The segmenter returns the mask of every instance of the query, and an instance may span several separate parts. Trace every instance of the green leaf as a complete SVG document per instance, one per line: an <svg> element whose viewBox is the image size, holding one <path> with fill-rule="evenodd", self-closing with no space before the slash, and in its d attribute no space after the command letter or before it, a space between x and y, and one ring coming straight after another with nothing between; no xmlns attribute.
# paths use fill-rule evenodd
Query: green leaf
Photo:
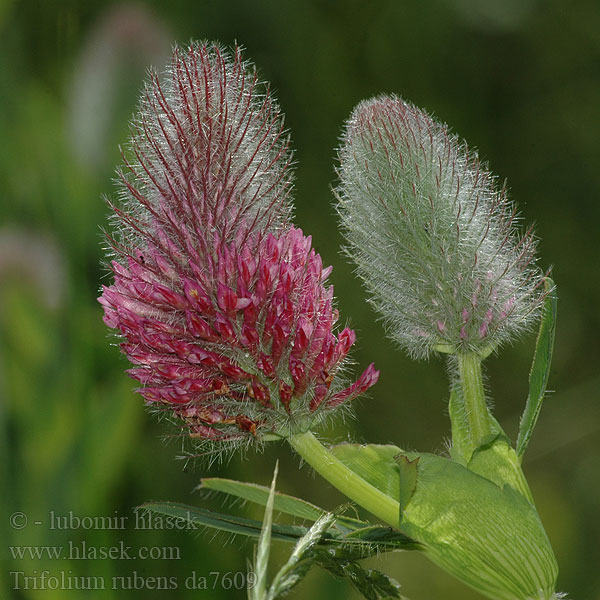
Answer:
<svg viewBox="0 0 600 600"><path fill-rule="evenodd" d="M269 497L269 488L256 484L221 478L202 478L199 488L221 492L261 505L265 506ZM324 515L326 511L304 500L275 491L274 502L274 510L283 513L306 520L315 521ZM341 525L344 530L352 531L367 525L366 522L340 515L337 519L336 524Z"/></svg>
<svg viewBox="0 0 600 600"><path fill-rule="evenodd" d="M469 470L491 481L501 488L505 485L509 485L522 494L530 503L534 504L532 495L521 468L519 459L508 438L504 435L498 434L493 440L477 449L473 452L472 457L468 465Z"/></svg>
<svg viewBox="0 0 600 600"><path fill-rule="evenodd" d="M359 529L345 536L342 542L341 546L344 556L356 559L366 558L373 555L377 555L383 552L399 550L423 550L420 544L403 533L390 527L374 526ZM335 548L332 552L336 553L338 552Z"/></svg>
<svg viewBox="0 0 600 600"><path fill-rule="evenodd" d="M410 456L395 445L383 445L371 444L367 445L349 444L343 444L329 448L331 452L343 463L355 473L370 484L398 502L400 506L400 522L405 508L410 501L417 484L417 464L420 457L414 453Z"/></svg>
<svg viewBox="0 0 600 600"><path fill-rule="evenodd" d="M321 541L328 529L333 526L336 516L332 513L326 513L318 520L313 525L307 533L299 540L286 564L282 567L275 577L269 591L269 598L275 598L286 593L300 581L307 573L314 563L315 554L313 550L317 544Z"/></svg>
<svg viewBox="0 0 600 600"><path fill-rule="evenodd" d="M418 475L415 493L405 509L401 526L403 533L423 544L426 554L437 564L461 580L489 597L498 599L517 598L550 597L554 590L558 571L555 558L538 515L531 503L509 485L501 487L452 460L429 454L421 454L418 466Z"/></svg>
<svg viewBox="0 0 600 600"><path fill-rule="evenodd" d="M270 491L266 506L263 524L260 535L256 554L255 567L256 581L249 595L252 600L262 600L266 597L267 583L267 573L271 542L271 532L276 480L278 471L278 462L276 462Z"/></svg>
<svg viewBox="0 0 600 600"><path fill-rule="evenodd" d="M339 577L349 578L352 584L369 600L381 600L385 598L400 598L397 584L383 573L364 569L355 561L388 551L422 549L421 545L392 527L373 526L365 523L361 528L356 525L364 522L353 519L354 531L344 532L335 529L335 519L342 518L339 514L324 512L311 528L272 523L269 518L276 502L277 492L273 492L265 512L265 523L177 503L165 502L149 502L139 507L174 520L181 521L182 529L194 529L198 527L207 527L260 539L255 572L259 573L258 567L262 565L261 577L265 578L268 555L265 549L270 541L264 533L270 527L272 538L289 542L297 542L291 557L275 578L267 595L261 585L262 594L249 596L254 600L266 598L272 599L289 590L301 580L312 566L319 565ZM250 593L257 594L256 587Z"/></svg>
<svg viewBox="0 0 600 600"><path fill-rule="evenodd" d="M546 295L534 357L529 378L529 393L523 415L521 419L516 449L518 457L522 457L530 440L540 412L545 393L550 370L555 335L557 308L557 298L555 285L550 278L546 278L544 283Z"/></svg>
<svg viewBox="0 0 600 600"><path fill-rule="evenodd" d="M402 520L402 516L407 505L410 501L416 489L418 472L417 468L419 459L419 457L414 458L411 460L405 455L400 455L395 458L396 462L397 462L400 474L399 481L400 485L399 492L400 516L400 523Z"/></svg>
<svg viewBox="0 0 600 600"><path fill-rule="evenodd" d="M351 444L342 444L329 448L333 455L358 475L370 484L395 500L400 501L401 477L401 471L395 459L396 456L403 454L402 450L394 445L383 445L371 444L367 445Z"/></svg>
<svg viewBox="0 0 600 600"><path fill-rule="evenodd" d="M182 522L181 529L193 529L199 527L209 527L223 531L258 538L263 524L259 521L226 514L178 503L166 502L149 502L140 506L139 508ZM272 538L290 542L295 542L306 533L307 528L299 526L273 524L272 531Z"/></svg>
<svg viewBox="0 0 600 600"><path fill-rule="evenodd" d="M260 521L254 520L178 503L168 502L148 502L138 508L149 511L181 523L180 528L193 530L202 527L208 527L230 533L256 538L260 536L262 525ZM353 547L355 552L364 557L386 551L418 549L418 544L392 528L373 526L365 522L355 521L362 524L361 528L357 526L350 532L332 528L323 537L320 542L323 546L335 549L345 546ZM294 543L307 534L309 527L272 523L272 539ZM329 514L323 511L323 515ZM342 518L336 515L336 519Z"/></svg>
<svg viewBox="0 0 600 600"><path fill-rule="evenodd" d="M289 559L275 577L269 591L268 600L274 599L286 593L298 583L313 566L320 566L338 577L349 579L353 586L369 600L380 600L384 598L400 598L398 591L398 584L384 574L377 571L363 568L356 561L388 549L399 542L404 543L406 537L390 528L378 527L369 527L349 535L357 544L344 543L339 547L325 550L322 543L324 535L332 527L337 516L333 513L327 513L318 520L298 543Z"/></svg>
<svg viewBox="0 0 600 600"><path fill-rule="evenodd" d="M398 583L382 572L372 569L365 569L358 562L351 560L345 560L333 557L329 553L321 551L316 556L316 563L327 570L335 576L339 578L348 579L353 586L368 600L382 600L388 598L401 599Z"/></svg>

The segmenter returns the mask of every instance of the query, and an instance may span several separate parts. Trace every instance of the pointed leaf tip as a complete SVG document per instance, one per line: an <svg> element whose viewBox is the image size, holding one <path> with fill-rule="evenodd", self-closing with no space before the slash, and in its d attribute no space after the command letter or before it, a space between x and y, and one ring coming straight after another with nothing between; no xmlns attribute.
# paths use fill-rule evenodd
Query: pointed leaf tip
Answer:
<svg viewBox="0 0 600 600"><path fill-rule="evenodd" d="M544 284L545 288L545 301L532 365L529 378L529 393L523 415L521 419L516 449L517 455L521 459L527 447L538 419L545 394L550 371L556 327L557 303L556 286L550 278L545 278Z"/></svg>
<svg viewBox="0 0 600 600"><path fill-rule="evenodd" d="M400 454L394 458L398 466L400 475L399 480L400 486L399 493L400 515L400 522L401 524L404 511L414 494L417 485L419 456L411 460L407 455Z"/></svg>

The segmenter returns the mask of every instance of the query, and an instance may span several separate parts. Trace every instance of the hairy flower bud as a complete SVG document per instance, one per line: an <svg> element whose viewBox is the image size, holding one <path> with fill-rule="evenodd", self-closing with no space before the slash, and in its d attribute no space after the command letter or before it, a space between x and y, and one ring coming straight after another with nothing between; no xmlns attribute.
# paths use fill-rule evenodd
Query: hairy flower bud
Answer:
<svg viewBox="0 0 600 600"><path fill-rule="evenodd" d="M341 182L337 188L338 208L349 244L348 252L371 295L373 304L383 316L390 336L415 357L423 357L437 347L453 351L486 353L525 329L538 316L543 295L541 288L542 273L534 266L535 242L530 229L521 237L516 229L517 211L503 189L498 189L494 176L482 166L475 152L426 113L396 97L383 96L359 103L348 121L339 153Z"/></svg>
<svg viewBox="0 0 600 600"><path fill-rule="evenodd" d="M112 261L114 284L104 288L100 300L105 312L104 321L126 338L120 347L135 366L128 373L143 385L138 391L148 403L163 408L184 422L191 437L214 441L251 440L303 430L341 404L361 394L378 380L372 364L355 383L345 388L338 374L356 336L349 328L334 334L337 312L333 306L333 288L324 283L331 269L324 269L319 255L311 247L311 239L289 224L290 155L280 115L268 92L261 92L255 73L242 62L239 50L232 57L215 46L193 45L187 50L176 49L164 84L154 74L145 90L131 141L132 160L127 160L121 176L121 202L114 207L115 235L107 237L117 260Z"/></svg>

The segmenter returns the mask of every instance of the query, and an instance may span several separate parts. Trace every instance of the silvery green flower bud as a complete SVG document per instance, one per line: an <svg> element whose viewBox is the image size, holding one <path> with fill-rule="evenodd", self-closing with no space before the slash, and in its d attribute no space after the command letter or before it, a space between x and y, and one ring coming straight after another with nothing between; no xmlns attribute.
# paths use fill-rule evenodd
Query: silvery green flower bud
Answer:
<svg viewBox="0 0 600 600"><path fill-rule="evenodd" d="M347 124L339 154L338 208L349 244L348 251L371 295L372 302L384 318L390 336L415 357L427 356L433 349L484 354L523 331L538 316L543 296L541 288L542 273L534 264L535 242L530 229L522 237L516 229L517 213L504 188L499 189L495 177L483 167L474 151L426 113L396 97L383 96L359 103Z"/></svg>

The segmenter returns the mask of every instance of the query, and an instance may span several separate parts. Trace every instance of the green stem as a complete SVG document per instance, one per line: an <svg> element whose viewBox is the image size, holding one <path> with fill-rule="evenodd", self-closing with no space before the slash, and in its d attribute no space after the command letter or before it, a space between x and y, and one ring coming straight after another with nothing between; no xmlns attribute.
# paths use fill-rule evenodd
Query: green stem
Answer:
<svg viewBox="0 0 600 600"><path fill-rule="evenodd" d="M399 527L400 511L399 503L364 480L345 465L317 440L311 432L307 432L293 435L287 438L289 443L300 456L316 471L330 483L349 498L380 519L394 527Z"/></svg>
<svg viewBox="0 0 600 600"><path fill-rule="evenodd" d="M482 439L492 433L490 415L486 404L483 383L481 367L481 358L475 354L457 354L457 358L465 412L469 427L470 436L473 443L474 447L479 447Z"/></svg>

